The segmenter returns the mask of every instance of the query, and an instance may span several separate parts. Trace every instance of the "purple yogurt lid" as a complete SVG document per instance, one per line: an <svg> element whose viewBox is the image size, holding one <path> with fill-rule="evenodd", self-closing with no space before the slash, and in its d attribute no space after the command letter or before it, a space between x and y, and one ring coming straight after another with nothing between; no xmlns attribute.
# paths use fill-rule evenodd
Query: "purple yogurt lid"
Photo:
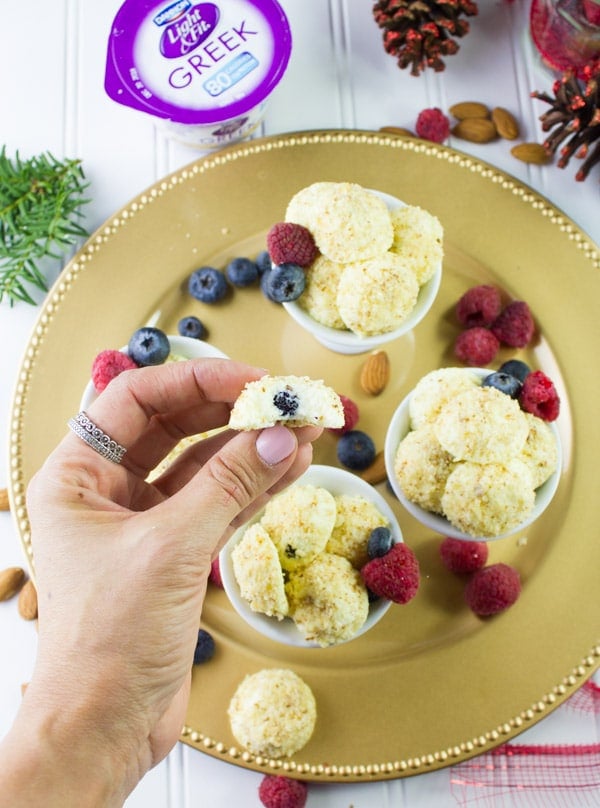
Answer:
<svg viewBox="0 0 600 808"><path fill-rule="evenodd" d="M191 0L126 0L117 13L109 37L105 81L106 92L115 101L162 118L185 124L212 124L245 114L265 100L283 76L291 54L291 31L286 17L277 0L223 0L195 3Z"/></svg>

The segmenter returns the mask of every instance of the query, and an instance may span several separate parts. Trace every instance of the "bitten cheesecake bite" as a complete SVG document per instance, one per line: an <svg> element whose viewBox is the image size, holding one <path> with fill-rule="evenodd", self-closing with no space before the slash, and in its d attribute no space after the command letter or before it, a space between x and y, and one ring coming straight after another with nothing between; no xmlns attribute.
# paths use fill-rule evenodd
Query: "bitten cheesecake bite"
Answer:
<svg viewBox="0 0 600 808"><path fill-rule="evenodd" d="M343 406L339 396L321 380L290 375L288 376L265 376L257 381L248 383L236 401L230 415L229 426L233 429L241 431L266 428L279 424L295 427L312 425L327 428L341 428L344 423Z"/></svg>

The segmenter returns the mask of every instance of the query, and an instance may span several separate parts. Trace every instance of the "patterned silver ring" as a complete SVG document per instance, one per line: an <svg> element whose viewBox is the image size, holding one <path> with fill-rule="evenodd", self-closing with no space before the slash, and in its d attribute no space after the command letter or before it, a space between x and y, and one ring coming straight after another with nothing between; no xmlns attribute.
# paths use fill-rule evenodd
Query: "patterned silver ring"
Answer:
<svg viewBox="0 0 600 808"><path fill-rule="evenodd" d="M75 418L71 418L68 422L69 428L95 451L112 462L117 464L121 463L122 459L126 452L126 448L119 444L92 422L84 411L80 411Z"/></svg>

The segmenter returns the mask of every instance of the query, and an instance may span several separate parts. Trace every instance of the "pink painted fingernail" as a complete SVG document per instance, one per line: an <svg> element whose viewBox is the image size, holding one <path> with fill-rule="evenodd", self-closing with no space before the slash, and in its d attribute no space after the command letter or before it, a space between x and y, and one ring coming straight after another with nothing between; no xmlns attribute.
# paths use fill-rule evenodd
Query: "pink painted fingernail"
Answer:
<svg viewBox="0 0 600 808"><path fill-rule="evenodd" d="M272 466L277 464L287 457L295 450L297 443L295 437L290 430L283 426L275 426L263 430L258 437L256 443L256 448L259 455L266 464Z"/></svg>

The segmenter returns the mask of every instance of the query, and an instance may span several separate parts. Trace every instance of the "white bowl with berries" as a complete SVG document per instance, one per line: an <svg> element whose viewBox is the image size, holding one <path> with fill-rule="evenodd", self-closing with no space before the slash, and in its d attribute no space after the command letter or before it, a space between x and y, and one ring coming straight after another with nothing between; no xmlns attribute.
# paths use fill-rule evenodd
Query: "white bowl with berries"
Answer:
<svg viewBox="0 0 600 808"><path fill-rule="evenodd" d="M232 606L244 623L271 640L286 645L307 648L328 648L357 639L373 628L384 616L393 603L406 603L415 596L418 586L418 563L411 550L404 544L401 530L394 513L384 498L371 486L350 472L331 466L313 465L292 485L276 496L251 520L235 532L219 554L219 565L222 582ZM399 582L401 568L410 571Z"/></svg>
<svg viewBox="0 0 600 808"><path fill-rule="evenodd" d="M199 358L217 358L228 359L227 355L211 344L196 337L166 334L162 330L152 326L148 326L135 330L128 344L118 349L105 349L97 354L92 363L91 377L83 392L79 408L85 411L114 377L122 371L150 365L163 364L167 362Z"/></svg>
<svg viewBox="0 0 600 808"><path fill-rule="evenodd" d="M286 221L273 226L267 236L267 246L274 266L262 279L263 290L268 297L282 303L290 317L325 347L338 353L353 354L366 352L399 338L413 330L429 311L438 293L442 275L443 229L438 219L429 212L406 203L388 194L349 183L320 182L303 189L293 196L286 211Z"/></svg>
<svg viewBox="0 0 600 808"><path fill-rule="evenodd" d="M486 541L504 538L526 529L545 511L557 490L561 473L562 456L560 436L555 423L560 403L553 382L541 371L531 371L522 361L510 360L509 366L514 372L484 368L440 368L425 375L394 412L387 431L384 450L386 469L390 484L403 507L417 520L436 532L456 539Z"/></svg>

